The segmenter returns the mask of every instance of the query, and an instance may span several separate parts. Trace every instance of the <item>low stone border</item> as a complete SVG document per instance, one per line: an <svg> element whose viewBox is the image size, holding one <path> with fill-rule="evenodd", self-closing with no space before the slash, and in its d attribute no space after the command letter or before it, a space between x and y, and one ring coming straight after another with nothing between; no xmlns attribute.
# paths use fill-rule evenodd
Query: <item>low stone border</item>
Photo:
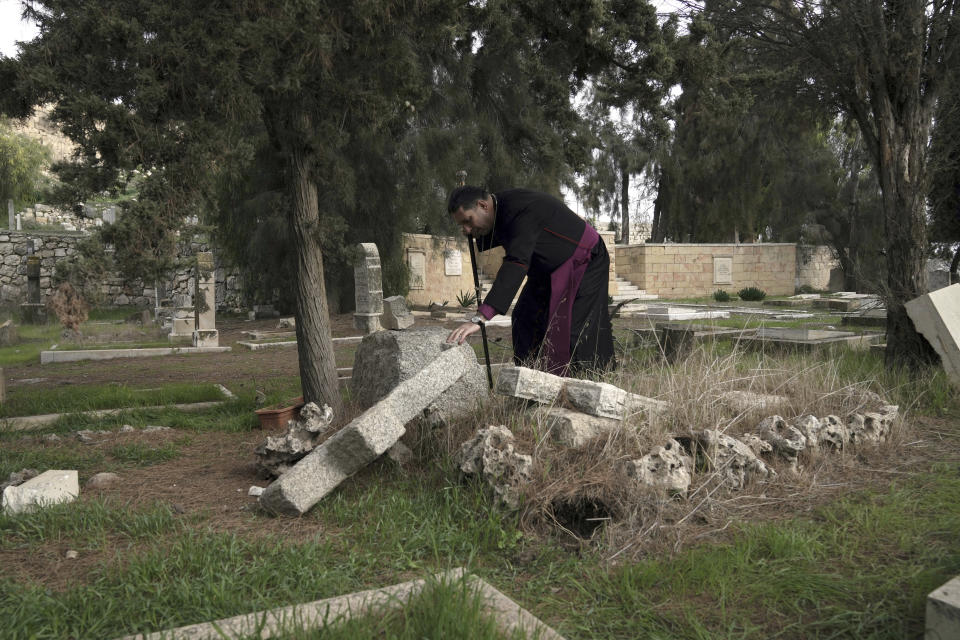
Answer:
<svg viewBox="0 0 960 640"><path fill-rule="evenodd" d="M336 624L380 610L400 609L414 596L421 592L428 583L425 578L383 588L358 592L298 605L294 605L146 634L137 634L126 636L119 640L220 640L255 636L264 639L290 632L293 624L297 630L307 631L324 628L329 624ZM478 577L467 574L463 567L435 575L436 580L449 583L463 578L486 600L488 611L500 630L508 635L517 630L542 640L563 640L562 636L496 589Z"/></svg>
<svg viewBox="0 0 960 640"><path fill-rule="evenodd" d="M237 342L236 344L238 345L254 351L275 348L289 348L297 346L297 340L285 341L266 343L244 342Z"/></svg>
<svg viewBox="0 0 960 640"><path fill-rule="evenodd" d="M121 358L150 357L157 356L187 354L221 353L230 351L232 347L159 347L157 348L124 349L80 350L61 351L53 350L40 351L41 365L45 364L91 360L103 360Z"/></svg>
<svg viewBox="0 0 960 640"><path fill-rule="evenodd" d="M152 406L130 407L58 414L41 414L37 415L12 417L0 419L0 430L19 431L25 431L39 428L54 423L64 416L69 415L77 415L98 418L141 409L162 407L167 405L154 405ZM206 401L208 402L187 403L170 405L174 408L183 411L199 411L218 406L224 403L224 401ZM225 387L217 384L226 399L231 399L237 397Z"/></svg>

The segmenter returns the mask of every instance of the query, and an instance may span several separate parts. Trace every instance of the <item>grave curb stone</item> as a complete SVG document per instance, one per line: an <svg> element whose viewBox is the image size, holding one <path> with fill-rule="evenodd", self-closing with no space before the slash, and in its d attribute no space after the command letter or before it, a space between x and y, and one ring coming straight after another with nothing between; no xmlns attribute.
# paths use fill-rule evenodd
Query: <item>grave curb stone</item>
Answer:
<svg viewBox="0 0 960 640"><path fill-rule="evenodd" d="M2 499L2 506L4 511L11 514L22 513L54 504L71 502L79 496L79 489L78 472L74 470L48 470L29 480L19 485L9 486L4 489Z"/></svg>

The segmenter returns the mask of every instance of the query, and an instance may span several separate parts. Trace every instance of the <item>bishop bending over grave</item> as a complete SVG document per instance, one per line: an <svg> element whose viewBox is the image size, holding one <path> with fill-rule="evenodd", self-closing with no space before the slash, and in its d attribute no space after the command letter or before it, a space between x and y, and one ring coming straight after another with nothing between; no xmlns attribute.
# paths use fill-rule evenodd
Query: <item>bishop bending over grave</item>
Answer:
<svg viewBox="0 0 960 640"><path fill-rule="evenodd" d="M492 193L475 186L461 186L449 194L448 211L465 235L475 237L480 252L502 245L506 254L491 289L472 322L462 324L449 334L447 341L462 344L466 337L478 331L480 323L506 313L525 276L527 281L512 313L512 332L514 359L517 364L535 362L549 372L560 375L614 366L612 330L608 309L609 256L604 243L594 228L553 196L526 189L513 189Z"/></svg>

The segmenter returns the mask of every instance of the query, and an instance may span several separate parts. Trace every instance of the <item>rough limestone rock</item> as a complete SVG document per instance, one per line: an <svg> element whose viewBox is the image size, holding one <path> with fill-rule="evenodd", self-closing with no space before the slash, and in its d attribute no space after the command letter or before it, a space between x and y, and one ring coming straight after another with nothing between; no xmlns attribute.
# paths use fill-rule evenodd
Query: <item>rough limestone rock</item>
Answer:
<svg viewBox="0 0 960 640"><path fill-rule="evenodd" d="M572 448L580 448L595 437L615 431L621 427L621 421L612 419L593 416L559 407L545 407L535 414L536 419L541 423L541 430L548 430L553 440L561 445Z"/></svg>
<svg viewBox="0 0 960 640"><path fill-rule="evenodd" d="M768 454L773 452L773 445L762 439L758 435L751 433L743 433L738 439L745 444L758 456Z"/></svg>
<svg viewBox="0 0 960 640"><path fill-rule="evenodd" d="M513 443L514 437L511 431L503 426L491 426L479 430L473 439L463 443L455 459L462 472L469 476L478 476L491 487L499 502L511 509L518 509L520 502L519 488L529 482L532 468L532 460L531 456L516 452Z"/></svg>
<svg viewBox="0 0 960 640"><path fill-rule="evenodd" d="M267 511L285 515L302 515L348 477L374 460L393 446L405 432L405 425L420 414L446 390L477 368L476 355L469 345L461 345L442 352L417 374L399 384L381 400L315 448L288 471L265 489L258 502Z"/></svg>
<svg viewBox="0 0 960 640"><path fill-rule="evenodd" d="M565 378L544 372L524 367L512 366L503 366L499 372L495 390L499 394L538 402L542 404L553 404L557 401L565 382Z"/></svg>
<svg viewBox="0 0 960 640"><path fill-rule="evenodd" d="M382 328L390 330L404 330L414 325L415 319L407 306L404 296L392 296L383 299L384 309L380 321Z"/></svg>
<svg viewBox="0 0 960 640"><path fill-rule="evenodd" d="M446 350L453 347L445 342L449 331L440 327L400 331L381 331L365 336L356 352L351 381L352 394L361 408L369 408L385 396L402 382L414 376ZM461 379L425 408L425 417L432 423L439 424L469 414L488 397L489 389L484 372L474 356L472 364Z"/></svg>
<svg viewBox="0 0 960 640"><path fill-rule="evenodd" d="M624 464L624 473L639 485L661 489L665 489L667 493L685 495L691 482L692 460L676 440L670 438L665 445L656 447L652 452L637 460L630 460Z"/></svg>
<svg viewBox="0 0 960 640"><path fill-rule="evenodd" d="M567 401L578 410L591 415L622 420L634 413L642 412L649 416L664 413L668 408L666 403L636 394L630 393L611 384L586 380L568 379L564 387Z"/></svg>
<svg viewBox="0 0 960 640"><path fill-rule="evenodd" d="M735 411L740 412L744 412L754 410L769 410L786 402L787 398L783 396L764 394L749 391L739 390L725 392L719 395L721 402Z"/></svg>
<svg viewBox="0 0 960 640"><path fill-rule="evenodd" d="M848 417L846 426L849 434L851 443L858 445L866 443L877 444L884 442L889 431L891 421L883 414L869 412L862 415L857 413L852 414Z"/></svg>
<svg viewBox="0 0 960 640"><path fill-rule="evenodd" d="M815 416L807 414L795 419L794 426L805 437L807 448L813 450L818 450L820 446L820 434L822 427L821 422Z"/></svg>
<svg viewBox="0 0 960 640"><path fill-rule="evenodd" d="M725 484L732 489L737 490L742 489L752 477L765 478L773 476L777 474L754 454L750 447L736 439L714 430L707 429L693 434L694 438L704 450L710 469L720 473Z"/></svg>
<svg viewBox="0 0 960 640"><path fill-rule="evenodd" d="M325 404L322 408L311 402L301 408L299 419L288 421L287 432L282 436L269 436L255 451L258 473L264 477L279 477L316 447L323 435L329 430L334 416L331 408Z"/></svg>
<svg viewBox="0 0 960 640"><path fill-rule="evenodd" d="M90 477L85 484L85 489L92 490L101 490L116 485L120 478L117 474L110 472L100 472Z"/></svg>
<svg viewBox="0 0 960 640"><path fill-rule="evenodd" d="M2 501L2 507L8 513L13 514L26 512L51 505L67 502L71 502L79 496L78 472L74 470L49 470L28 480L22 484L8 486L3 490Z"/></svg>
<svg viewBox="0 0 960 640"><path fill-rule="evenodd" d="M772 415L761 421L757 428L761 439L771 444L775 452L791 461L796 461L798 456L806 447L806 438L796 427L788 425L780 415Z"/></svg>
<svg viewBox="0 0 960 640"><path fill-rule="evenodd" d="M819 433L819 441L821 447L826 446L835 449L843 449L850 441L850 435L847 428L837 415L828 415L821 419L821 429Z"/></svg>

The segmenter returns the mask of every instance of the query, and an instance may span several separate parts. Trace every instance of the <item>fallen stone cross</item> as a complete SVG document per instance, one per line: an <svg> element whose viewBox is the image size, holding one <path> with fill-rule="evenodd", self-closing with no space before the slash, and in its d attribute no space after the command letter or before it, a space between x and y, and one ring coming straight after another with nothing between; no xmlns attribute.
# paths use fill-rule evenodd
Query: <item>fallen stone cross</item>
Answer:
<svg viewBox="0 0 960 640"><path fill-rule="evenodd" d="M565 381L562 377L529 368L513 366L505 366L500 370L495 391L500 394L523 399L532 400L542 404L551 404L557 401Z"/></svg>
<svg viewBox="0 0 960 640"><path fill-rule="evenodd" d="M415 375L400 383L381 400L314 449L281 477L267 487L259 499L260 505L268 511L284 515L301 515L307 511L348 477L370 463L393 446L405 432L405 425L418 416L445 391L474 369L479 369L475 354L470 345L448 348Z"/></svg>
<svg viewBox="0 0 960 640"><path fill-rule="evenodd" d="M940 357L947 375L956 385L960 387L960 284L955 284L919 297L906 303L906 310L916 329L931 345Z"/></svg>

